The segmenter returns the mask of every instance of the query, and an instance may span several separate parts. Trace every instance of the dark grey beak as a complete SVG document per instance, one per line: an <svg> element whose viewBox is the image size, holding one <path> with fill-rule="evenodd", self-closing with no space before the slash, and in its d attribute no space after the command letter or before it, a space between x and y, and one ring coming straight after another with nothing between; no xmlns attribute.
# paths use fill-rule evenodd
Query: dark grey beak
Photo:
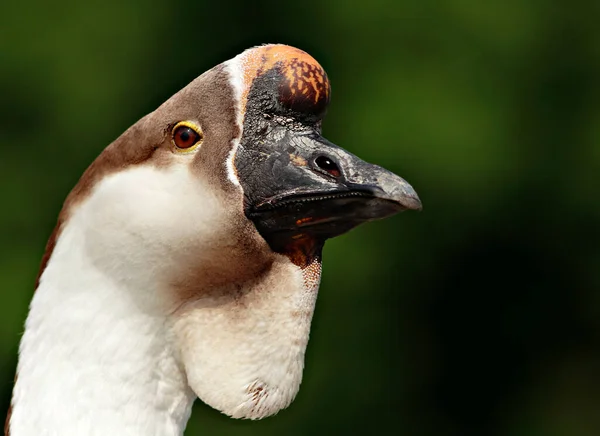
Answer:
<svg viewBox="0 0 600 436"><path fill-rule="evenodd" d="M368 191L373 197L396 204L401 209L398 211L407 210L421 210L422 206L421 202L416 192L412 186L402 178L391 172L379 166L365 162L356 157L347 153L350 157L346 163L348 168L353 168L354 172L346 176L345 185L349 188L359 192L362 190ZM375 218L385 218L383 216Z"/></svg>
<svg viewBox="0 0 600 436"><path fill-rule="evenodd" d="M421 202L415 190L402 178L379 166L368 163L326 140L314 131L297 133L284 128L271 131L268 138L250 147L241 145L236 155L235 165L245 194L246 215L254 222L258 230L275 249L286 241L301 236L323 241L343 233L362 223L391 216L404 210L421 210Z"/></svg>

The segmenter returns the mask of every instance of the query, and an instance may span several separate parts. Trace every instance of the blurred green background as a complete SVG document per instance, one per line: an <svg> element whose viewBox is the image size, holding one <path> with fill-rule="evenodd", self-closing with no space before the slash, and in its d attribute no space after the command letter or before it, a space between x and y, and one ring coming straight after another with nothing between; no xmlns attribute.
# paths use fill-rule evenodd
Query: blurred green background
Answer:
<svg viewBox="0 0 600 436"><path fill-rule="evenodd" d="M0 411L8 407L19 339L44 246L66 194L98 153L124 130L202 72L253 45L269 42L289 43L310 52L326 68L333 86L332 102L324 126L324 136L365 159L386 166L406 178L420 194L425 210L364 226L325 245L323 279L307 355L303 387L290 409L261 422L233 421L197 402L186 435L207 434L238 435L380 434L413 435L599 436L600 432L600 204L597 193L600 176L600 2L507 0L503 2L402 0L269 2L156 0L152 2L8 1L0 3L0 357Z"/></svg>

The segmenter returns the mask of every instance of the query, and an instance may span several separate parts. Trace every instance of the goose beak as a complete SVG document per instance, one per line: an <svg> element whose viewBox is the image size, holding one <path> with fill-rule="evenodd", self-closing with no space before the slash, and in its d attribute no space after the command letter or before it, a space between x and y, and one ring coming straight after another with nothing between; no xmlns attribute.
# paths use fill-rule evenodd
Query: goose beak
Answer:
<svg viewBox="0 0 600 436"><path fill-rule="evenodd" d="M268 151L255 154L249 153L248 158L256 157L256 162L244 162L244 169L251 167L252 171L239 171L246 200L246 216L251 219L262 236L269 242L277 241L307 235L323 241L346 232L364 222L385 218L405 210L422 210L421 201L412 186L399 176L379 166L368 163L330 142L315 132L301 134L284 130L272 132L273 140L264 144Z"/></svg>

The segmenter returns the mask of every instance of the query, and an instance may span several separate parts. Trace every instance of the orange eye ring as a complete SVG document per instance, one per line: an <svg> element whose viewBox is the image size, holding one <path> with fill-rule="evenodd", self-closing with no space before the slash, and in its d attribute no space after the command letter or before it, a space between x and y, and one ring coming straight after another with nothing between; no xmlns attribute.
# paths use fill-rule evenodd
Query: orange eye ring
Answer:
<svg viewBox="0 0 600 436"><path fill-rule="evenodd" d="M199 146L203 138L203 136L200 128L191 122L183 121L175 125L172 130L172 141L178 151L187 152L194 150Z"/></svg>

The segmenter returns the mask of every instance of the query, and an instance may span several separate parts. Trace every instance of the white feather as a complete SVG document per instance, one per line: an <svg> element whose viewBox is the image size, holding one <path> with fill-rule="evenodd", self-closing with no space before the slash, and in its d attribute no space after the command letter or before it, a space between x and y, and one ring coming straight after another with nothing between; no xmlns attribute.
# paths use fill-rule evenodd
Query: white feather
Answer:
<svg viewBox="0 0 600 436"><path fill-rule="evenodd" d="M194 297L183 301L172 285L188 271L217 262L217 255L231 249L231 211L226 201L200 180L188 167L189 159L162 169L149 165L135 166L103 178L87 198L71 210L33 299L21 344L10 429L12 436L182 435L196 395L223 412L234 417L257 418L268 416L287 406L298 392L316 291L305 287L300 269L278 254L265 274L235 286L230 284L204 295L201 288Z"/></svg>

